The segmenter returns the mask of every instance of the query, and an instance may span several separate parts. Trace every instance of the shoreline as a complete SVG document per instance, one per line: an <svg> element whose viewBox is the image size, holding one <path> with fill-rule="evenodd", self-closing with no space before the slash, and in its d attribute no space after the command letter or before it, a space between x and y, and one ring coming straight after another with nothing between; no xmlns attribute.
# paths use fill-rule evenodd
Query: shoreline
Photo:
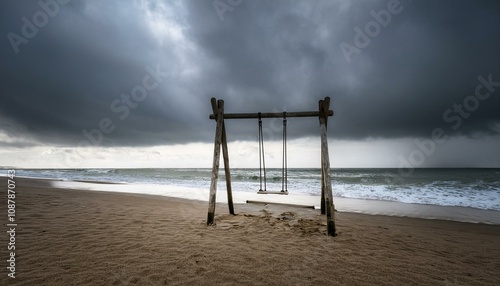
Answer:
<svg viewBox="0 0 500 286"><path fill-rule="evenodd" d="M417 217L435 218L499 224L500 214L492 215L483 212L495 211L500 213L500 182L493 179L500 171L482 171L476 168L469 171L458 171L446 167L443 171L423 171L409 178L407 182L395 180L394 177L398 177L397 172L380 169L373 171L369 169L360 169L356 171L338 171L333 187L333 193L338 206L344 211ZM78 184L69 180L98 184L121 183L125 186L109 189L97 186L91 187L97 190L103 190L123 192L143 192L139 190L126 190L124 189L142 188L148 193L204 200L209 187L210 169L186 168L148 168L143 169L91 169L45 170L41 171L19 170L18 175L33 177L51 177L62 183L56 187L83 188L79 186L70 186L65 184ZM289 197L296 195L302 196L298 203L304 200L310 205L319 206L320 194L319 176L313 169L300 169L291 175L293 179ZM233 191L242 193L243 197L254 193L258 187L258 173L254 170L240 172L238 168L233 175ZM272 182L268 189L277 189L276 180L282 174L275 170L270 176ZM223 182L224 174L220 174L219 190L225 190ZM181 187L187 194L170 194L180 191ZM289 198L283 198L286 203L294 204ZM441 206L448 209L445 213L437 208ZM242 198L241 203L255 198ZM463 214L460 208L464 208L467 214ZM411 211L401 206L410 206ZM399 209L396 213L389 211ZM218 197L225 195L223 191Z"/></svg>
<svg viewBox="0 0 500 286"><path fill-rule="evenodd" d="M380 215L415 218L448 220L453 221L473 223L480 223L496 225L500 225L500 211L458 206L446 206L425 204L407 203L402 202L361 199L338 197L334 197L334 202L336 209L340 212L358 213L372 215ZM52 186L58 188L79 189L83 189L102 192L131 193L181 198L199 201L208 202L208 191L186 187L182 187L165 185L143 184L137 184L114 182L87 181L81 180L47 180L52 182ZM253 193L237 191L233 191L233 198L234 204L246 204L246 201L266 201L278 203L314 206L319 209L320 196L290 194L287 196L259 195ZM227 203L227 195L225 190L217 190L217 204ZM138 192L137 189L148 190L147 192Z"/></svg>

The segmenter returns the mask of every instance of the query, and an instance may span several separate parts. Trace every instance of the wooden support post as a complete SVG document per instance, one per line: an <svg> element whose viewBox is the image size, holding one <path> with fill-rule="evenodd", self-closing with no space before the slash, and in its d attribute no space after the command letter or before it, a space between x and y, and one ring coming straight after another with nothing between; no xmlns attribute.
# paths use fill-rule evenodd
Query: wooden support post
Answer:
<svg viewBox="0 0 500 286"><path fill-rule="evenodd" d="M227 144L226 132L225 128L225 124L223 122L222 129L222 146L224 165L226 182L226 186L228 203L229 213L233 215L235 214L234 210L232 194L231 179L229 161L228 149Z"/></svg>
<svg viewBox="0 0 500 286"><path fill-rule="evenodd" d="M321 142L322 170L323 175L324 173L323 183L325 187L325 204L327 220L327 227L329 236L336 236L335 219L334 207L333 200L331 178L330 164L329 157L327 135L327 128L326 124L327 112L324 112L329 110L329 106L330 100L328 96L321 104L320 112L323 116L319 117L320 123Z"/></svg>
<svg viewBox="0 0 500 286"><path fill-rule="evenodd" d="M223 121L222 126L222 148L224 164L225 173L226 181L226 186L228 202L229 213L235 215L234 210L232 194L231 177L230 172L229 159L227 141L225 126L225 124ZM212 106L213 114L217 114L218 109L217 108L216 104L216 100L215 98L211 98L211 102Z"/></svg>
<svg viewBox="0 0 500 286"><path fill-rule="evenodd" d="M217 103L218 106L215 106L215 97L211 101L213 110L217 109L216 130L215 136L214 151L213 163L211 181L210 191L209 198L209 205L207 219L207 225L212 225L214 222L215 211L216 199L217 185L219 168L220 158L220 153L222 137L223 122L224 102L223 100L219 100Z"/></svg>
<svg viewBox="0 0 500 286"><path fill-rule="evenodd" d="M325 196L325 183L324 185L325 179L324 170L322 167L321 172L321 208L320 207L322 216L323 215L326 214L325 205L326 207ZM321 164L323 167L323 159L321 159ZM322 158L322 155L321 156Z"/></svg>
<svg viewBox="0 0 500 286"><path fill-rule="evenodd" d="M325 177L323 165L323 156L321 152L321 198L320 207L321 213L323 216L326 212L325 207L325 185L324 183ZM320 100L319 103L319 118L324 117L323 110L323 100Z"/></svg>

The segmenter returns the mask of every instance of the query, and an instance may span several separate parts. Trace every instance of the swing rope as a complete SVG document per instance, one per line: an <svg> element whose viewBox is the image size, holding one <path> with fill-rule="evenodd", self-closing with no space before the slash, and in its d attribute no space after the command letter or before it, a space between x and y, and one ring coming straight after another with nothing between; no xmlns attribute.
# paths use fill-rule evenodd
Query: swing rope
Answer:
<svg viewBox="0 0 500 286"><path fill-rule="evenodd" d="M261 114L259 111L258 115L259 119L259 133L258 138L259 136L259 171L260 187L260 191L266 191L266 174L265 163L263 134L262 127L262 123ZM263 186L264 184L264 189L262 188ZM263 174L264 176L261 175Z"/></svg>
<svg viewBox="0 0 500 286"><path fill-rule="evenodd" d="M282 187L281 192L287 192L287 125L286 112L283 112L283 135L282 139L283 143L283 148L282 170Z"/></svg>
<svg viewBox="0 0 500 286"><path fill-rule="evenodd" d="M282 151L282 174L281 179L282 185L281 191L269 192L267 190L267 179L265 163L265 158L264 143L262 123L262 117L260 112L258 113L259 123L259 130L258 134L259 148L259 173L260 189L258 193L288 194L287 178L288 174L287 169L288 169L287 162L287 121L286 112L283 112L283 125L282 142L283 146Z"/></svg>

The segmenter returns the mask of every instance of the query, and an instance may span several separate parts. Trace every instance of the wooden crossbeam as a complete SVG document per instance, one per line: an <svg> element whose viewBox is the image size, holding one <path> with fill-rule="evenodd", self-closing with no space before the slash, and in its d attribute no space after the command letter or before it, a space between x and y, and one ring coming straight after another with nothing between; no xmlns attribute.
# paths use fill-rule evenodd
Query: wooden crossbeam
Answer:
<svg viewBox="0 0 500 286"><path fill-rule="evenodd" d="M224 119L246 119L259 118L259 113L224 113ZM321 112L313 111L306 111L304 112L286 112L286 118L299 117L319 117ZM283 112L276 113L261 113L260 118L283 118L284 116ZM328 111L328 116L333 116L334 113L332 109ZM216 119L216 117L213 113L209 117L209 119Z"/></svg>

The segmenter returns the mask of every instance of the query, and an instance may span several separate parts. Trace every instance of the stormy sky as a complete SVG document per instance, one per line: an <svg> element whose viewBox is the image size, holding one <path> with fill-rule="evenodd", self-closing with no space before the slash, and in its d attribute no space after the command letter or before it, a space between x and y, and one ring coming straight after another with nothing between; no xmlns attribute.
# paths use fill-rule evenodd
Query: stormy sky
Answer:
<svg viewBox="0 0 500 286"><path fill-rule="evenodd" d="M247 0L169 1L138 0L134 1L64 0L18 1L0 1L0 87L0 166L68 167L68 156L86 166L185 166L174 162L184 161L199 167L210 167L215 124L209 120L211 96L224 99L226 112L269 112L317 110L319 100L329 95L335 116L330 118L329 132L333 166L364 167L397 167L404 161L415 167L500 167L500 16L500 2L494 0L464 1L391 0L369 1L251 1ZM255 158L257 127L256 120L226 122L235 159ZM306 155L318 149L318 119L289 119L290 147L306 160ZM270 144L278 144L281 137L280 121L264 122ZM309 165L299 159L294 166Z"/></svg>

